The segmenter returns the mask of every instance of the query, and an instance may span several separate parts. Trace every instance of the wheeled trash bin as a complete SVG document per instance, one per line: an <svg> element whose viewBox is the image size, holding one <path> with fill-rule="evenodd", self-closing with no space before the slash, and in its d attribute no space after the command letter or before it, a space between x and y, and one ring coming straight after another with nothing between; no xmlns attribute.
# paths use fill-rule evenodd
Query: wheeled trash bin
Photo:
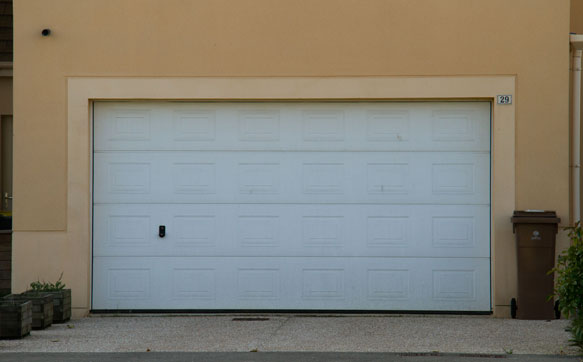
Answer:
<svg viewBox="0 0 583 362"><path fill-rule="evenodd" d="M518 272L518 293L517 300L511 300L511 313L519 319L548 320L555 318L554 301L547 298L553 293L554 285L554 275L547 273L555 266L555 244L560 220L554 211L525 210L527 211L514 211L512 219L513 229L516 236Z"/></svg>

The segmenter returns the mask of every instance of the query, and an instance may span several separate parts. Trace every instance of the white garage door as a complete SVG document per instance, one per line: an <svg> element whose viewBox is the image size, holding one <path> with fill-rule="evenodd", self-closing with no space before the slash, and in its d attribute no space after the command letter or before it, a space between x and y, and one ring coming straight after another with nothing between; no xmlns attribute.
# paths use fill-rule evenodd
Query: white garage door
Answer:
<svg viewBox="0 0 583 362"><path fill-rule="evenodd" d="M488 102L243 103L99 102L94 105L94 175L93 310L199 309L490 311L490 106ZM160 226L165 226L165 237L159 237Z"/></svg>

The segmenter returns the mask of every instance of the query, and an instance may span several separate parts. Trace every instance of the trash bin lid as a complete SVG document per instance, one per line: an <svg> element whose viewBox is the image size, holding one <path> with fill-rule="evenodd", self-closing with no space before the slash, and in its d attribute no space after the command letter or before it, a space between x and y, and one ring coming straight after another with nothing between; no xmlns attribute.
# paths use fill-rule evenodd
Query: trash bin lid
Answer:
<svg viewBox="0 0 583 362"><path fill-rule="evenodd" d="M555 211L537 210L515 210L511 219L512 222L516 224L519 223L546 223L544 224L553 223L560 224L560 218L558 218Z"/></svg>

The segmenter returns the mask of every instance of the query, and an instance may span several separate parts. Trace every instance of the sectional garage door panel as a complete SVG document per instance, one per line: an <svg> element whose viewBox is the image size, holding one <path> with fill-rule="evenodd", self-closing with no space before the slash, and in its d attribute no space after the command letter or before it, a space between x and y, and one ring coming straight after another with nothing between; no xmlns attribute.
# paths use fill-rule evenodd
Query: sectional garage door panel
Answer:
<svg viewBox="0 0 583 362"><path fill-rule="evenodd" d="M376 102L260 103L96 102L94 110L93 309L282 309L490 311L490 104L486 102L452 102L398 103ZM166 237L158 237L159 225L166 226Z"/></svg>
<svg viewBox="0 0 583 362"><path fill-rule="evenodd" d="M131 257L156 256L266 256L291 257L314 256L333 257L337 256L402 257L460 257L489 258L489 210L487 206L448 205L442 206L413 205L409 206L395 205L244 205L164 205L160 204L116 205L96 205L94 213L94 257L126 256ZM166 225L167 230L165 238L158 238L158 225Z"/></svg>
<svg viewBox="0 0 583 362"><path fill-rule="evenodd" d="M140 258L96 258L95 265L94 305L102 309L168 309L168 305L176 309L307 309L330 310L403 310L484 311L490 309L489 294L489 263L487 259L431 258L363 258L357 257L315 258L201 257L194 261L188 257L167 258L163 257L144 257Z"/></svg>
<svg viewBox="0 0 583 362"><path fill-rule="evenodd" d="M174 103L127 102L121 103L98 104L94 109L95 129L95 150L212 150L216 151L235 150L281 150L285 151L306 150L335 151L490 151L490 104L485 102L379 103L224 103Z"/></svg>
<svg viewBox="0 0 583 362"><path fill-rule="evenodd" d="M325 203L476 204L488 205L489 201L489 154L476 152L471 153L435 152L394 152L389 154L381 152L223 152L169 151L171 152L104 152L95 154L95 203Z"/></svg>

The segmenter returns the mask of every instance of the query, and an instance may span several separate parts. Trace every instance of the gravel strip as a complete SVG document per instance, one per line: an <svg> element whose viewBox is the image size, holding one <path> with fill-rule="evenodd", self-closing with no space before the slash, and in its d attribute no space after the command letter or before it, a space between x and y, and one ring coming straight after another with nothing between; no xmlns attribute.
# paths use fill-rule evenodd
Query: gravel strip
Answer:
<svg viewBox="0 0 583 362"><path fill-rule="evenodd" d="M284 316L269 315L267 320L249 320L233 321L234 316L153 316L91 317L59 325L54 325L44 331L33 331L31 335L21 340L0 340L0 352L143 352L147 351L208 352L290 351L353 352L424 352L506 354L576 354L578 350L568 345L569 334L565 330L568 320L538 321L499 319L488 317L431 316L346 316L342 317Z"/></svg>

